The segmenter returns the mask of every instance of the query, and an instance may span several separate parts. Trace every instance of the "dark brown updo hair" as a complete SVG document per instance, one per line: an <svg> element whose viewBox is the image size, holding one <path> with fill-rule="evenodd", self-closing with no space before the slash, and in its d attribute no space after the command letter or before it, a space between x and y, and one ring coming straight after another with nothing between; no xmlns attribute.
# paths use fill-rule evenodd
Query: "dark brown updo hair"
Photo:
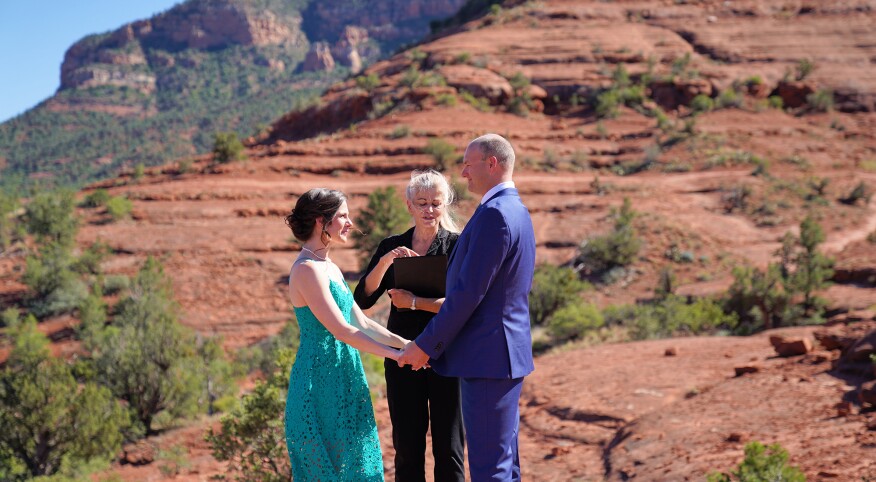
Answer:
<svg viewBox="0 0 876 482"><path fill-rule="evenodd" d="M317 219L322 219L324 226L330 223L340 207L346 201L346 197L341 191L322 188L314 188L301 195L291 213L285 217L285 222L297 239L303 242L308 240L312 235Z"/></svg>

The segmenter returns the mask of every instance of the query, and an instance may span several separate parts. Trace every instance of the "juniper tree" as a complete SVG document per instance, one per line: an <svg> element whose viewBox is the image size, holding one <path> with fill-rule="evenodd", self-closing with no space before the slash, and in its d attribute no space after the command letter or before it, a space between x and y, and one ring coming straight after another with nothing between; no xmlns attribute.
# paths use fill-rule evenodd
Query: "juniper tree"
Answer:
<svg viewBox="0 0 876 482"><path fill-rule="evenodd" d="M410 222L410 216L404 203L394 187L377 188L368 196L368 204L361 212L358 223L361 227L361 234L356 234L356 245L359 250L363 269L375 251L380 242L389 235L400 233L408 227Z"/></svg>
<svg viewBox="0 0 876 482"><path fill-rule="evenodd" d="M159 262L150 256L131 283L129 294L117 304L113 322L102 335L94 351L96 368L100 379L116 396L125 400L133 416L147 434L154 432L153 422L156 415L163 414L171 419L195 413L200 387L195 335L177 321L177 306L172 297L172 287Z"/></svg>
<svg viewBox="0 0 876 482"><path fill-rule="evenodd" d="M24 480L34 476L54 474L65 465L85 463L91 459L112 457L119 450L122 440L122 433L128 425L128 418L124 410L107 389L89 381L80 384L74 377L71 367L65 362L50 356L47 338L37 330L35 318L29 317L22 323L13 322L9 334L13 342L13 348L0 376L0 426L4 427L0 432L0 480Z"/></svg>

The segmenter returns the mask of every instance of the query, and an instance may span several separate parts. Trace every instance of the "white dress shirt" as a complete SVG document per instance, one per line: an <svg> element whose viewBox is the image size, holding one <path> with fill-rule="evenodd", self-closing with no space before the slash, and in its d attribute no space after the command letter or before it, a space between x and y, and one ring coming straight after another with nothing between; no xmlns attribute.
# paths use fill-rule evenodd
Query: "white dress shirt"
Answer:
<svg viewBox="0 0 876 482"><path fill-rule="evenodd" d="M498 184L489 190L487 192L481 199L480 204L484 203L494 195L498 192L504 189L509 188L514 188L515 186L514 181L505 181L507 182L502 182Z"/></svg>

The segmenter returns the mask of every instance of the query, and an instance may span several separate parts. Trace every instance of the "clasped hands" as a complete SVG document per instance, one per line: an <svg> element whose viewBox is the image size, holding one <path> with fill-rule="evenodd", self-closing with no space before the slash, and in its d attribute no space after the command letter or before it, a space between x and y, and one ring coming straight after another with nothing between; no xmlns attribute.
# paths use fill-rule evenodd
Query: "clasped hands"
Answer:
<svg viewBox="0 0 876 482"><path fill-rule="evenodd" d="M397 360L398 367L403 367L406 365L411 365L412 369L416 371L424 367L428 367L429 354L427 354L418 347L414 341L409 341L402 350Z"/></svg>

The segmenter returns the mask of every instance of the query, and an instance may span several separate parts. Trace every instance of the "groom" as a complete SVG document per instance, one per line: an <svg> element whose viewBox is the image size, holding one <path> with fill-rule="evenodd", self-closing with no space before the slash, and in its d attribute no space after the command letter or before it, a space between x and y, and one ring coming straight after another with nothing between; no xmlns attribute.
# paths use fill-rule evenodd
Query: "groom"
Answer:
<svg viewBox="0 0 876 482"><path fill-rule="evenodd" d="M531 218L512 182L515 155L510 142L495 134L487 134L472 141L464 152L462 176L467 179L469 191L483 195L481 202L460 236L448 263L445 303L420 336L407 345L398 362L400 366L410 364L415 370L427 363L440 375L459 377L463 417L469 454L471 482L521 480L518 454L519 400L524 377L533 371L528 296L532 283L535 259L535 240Z"/></svg>

